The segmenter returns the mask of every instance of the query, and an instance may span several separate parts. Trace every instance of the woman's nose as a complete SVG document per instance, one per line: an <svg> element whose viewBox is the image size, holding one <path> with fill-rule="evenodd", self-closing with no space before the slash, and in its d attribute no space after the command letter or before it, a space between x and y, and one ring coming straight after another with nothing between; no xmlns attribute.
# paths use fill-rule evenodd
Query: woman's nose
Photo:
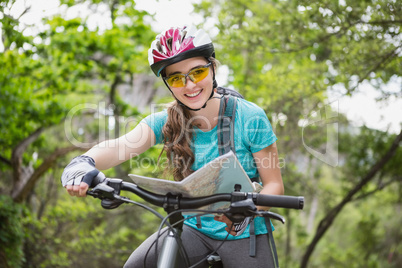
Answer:
<svg viewBox="0 0 402 268"><path fill-rule="evenodd" d="M186 82L185 87L188 88L194 88L196 85L197 84L193 82L190 78L191 77L186 77Z"/></svg>

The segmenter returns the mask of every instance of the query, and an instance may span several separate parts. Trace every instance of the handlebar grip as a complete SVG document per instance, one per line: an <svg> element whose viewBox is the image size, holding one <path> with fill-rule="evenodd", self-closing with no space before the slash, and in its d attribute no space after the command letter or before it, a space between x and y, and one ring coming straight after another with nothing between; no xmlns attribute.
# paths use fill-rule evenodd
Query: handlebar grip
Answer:
<svg viewBox="0 0 402 268"><path fill-rule="evenodd" d="M304 197L301 196L297 197L292 196L274 195L270 195L258 194L256 198L256 205L263 206L273 207L288 208L299 209L303 209L304 205Z"/></svg>

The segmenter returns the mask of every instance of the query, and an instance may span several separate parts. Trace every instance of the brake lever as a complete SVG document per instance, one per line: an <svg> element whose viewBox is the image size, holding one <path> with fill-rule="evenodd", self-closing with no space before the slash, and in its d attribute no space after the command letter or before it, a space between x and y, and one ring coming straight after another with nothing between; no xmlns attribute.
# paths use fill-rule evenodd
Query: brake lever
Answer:
<svg viewBox="0 0 402 268"><path fill-rule="evenodd" d="M272 219L277 220L284 224L285 224L286 221L284 217L276 213L275 213L268 211L259 211L255 212L256 216L260 216L267 217Z"/></svg>
<svg viewBox="0 0 402 268"><path fill-rule="evenodd" d="M232 203L227 211L224 212L224 213L228 219L229 218L232 222L237 223L239 223L243 221L246 217L254 215L254 214L257 209L252 200L250 199L244 199L246 200L237 201Z"/></svg>
<svg viewBox="0 0 402 268"><path fill-rule="evenodd" d="M115 192L114 188L113 188L109 186L104 183L102 183L97 185L92 189L87 191L87 194L93 196L94 198L105 199L110 199L112 200L116 198L114 196Z"/></svg>
<svg viewBox="0 0 402 268"><path fill-rule="evenodd" d="M94 198L98 198L101 199L101 206L105 209L112 209L116 208L129 200L128 198L120 196L116 194L116 189L110 186L105 183L101 183L96 186L92 189L87 191L87 194L93 196Z"/></svg>

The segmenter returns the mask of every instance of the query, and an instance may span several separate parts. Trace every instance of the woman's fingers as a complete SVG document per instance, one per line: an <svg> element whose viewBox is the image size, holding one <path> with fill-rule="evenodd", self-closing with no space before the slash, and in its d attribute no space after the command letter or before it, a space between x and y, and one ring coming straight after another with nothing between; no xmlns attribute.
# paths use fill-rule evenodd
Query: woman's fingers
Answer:
<svg viewBox="0 0 402 268"><path fill-rule="evenodd" d="M231 224L231 221L224 215L218 215L220 216L216 216L213 218L217 221L223 222L227 224Z"/></svg>
<svg viewBox="0 0 402 268"><path fill-rule="evenodd" d="M73 189L73 185L69 185L65 186L65 187L67 191L70 196L75 196Z"/></svg>
<svg viewBox="0 0 402 268"><path fill-rule="evenodd" d="M219 215L221 216L216 216L213 218L217 221L221 221L220 222L226 223L226 225L229 226L225 228L226 231L232 235L236 235L236 233L234 229L233 222L224 215Z"/></svg>
<svg viewBox="0 0 402 268"><path fill-rule="evenodd" d="M237 233L232 229L231 231L228 226L227 228L226 226L225 230L230 234L234 236L236 236Z"/></svg>
<svg viewBox="0 0 402 268"><path fill-rule="evenodd" d="M79 185L68 185L65 187L69 195L74 196L81 197L85 197L86 195L86 193L89 187L87 183L81 182L81 184Z"/></svg>
<svg viewBox="0 0 402 268"><path fill-rule="evenodd" d="M79 187L79 196L81 197L85 197L86 195L87 189L88 191L89 185L87 183L83 182L82 181Z"/></svg>

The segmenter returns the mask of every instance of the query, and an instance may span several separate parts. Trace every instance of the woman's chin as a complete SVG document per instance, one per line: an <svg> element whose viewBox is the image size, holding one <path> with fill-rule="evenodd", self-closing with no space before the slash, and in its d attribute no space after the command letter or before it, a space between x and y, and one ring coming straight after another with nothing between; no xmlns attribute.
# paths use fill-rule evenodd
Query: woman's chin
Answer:
<svg viewBox="0 0 402 268"><path fill-rule="evenodd" d="M204 104L204 103L200 104L193 104L185 105L188 107L193 110L198 110L203 108Z"/></svg>
<svg viewBox="0 0 402 268"><path fill-rule="evenodd" d="M202 98L201 98L198 100L187 99L182 103L184 104L188 107L195 110L197 109L201 109L205 104L207 100Z"/></svg>
<svg viewBox="0 0 402 268"><path fill-rule="evenodd" d="M209 98L210 92L208 95L206 91L205 93L203 89L200 94L194 97L183 96L183 97L181 101L184 105L193 110L197 110L202 109L206 105L209 100Z"/></svg>

